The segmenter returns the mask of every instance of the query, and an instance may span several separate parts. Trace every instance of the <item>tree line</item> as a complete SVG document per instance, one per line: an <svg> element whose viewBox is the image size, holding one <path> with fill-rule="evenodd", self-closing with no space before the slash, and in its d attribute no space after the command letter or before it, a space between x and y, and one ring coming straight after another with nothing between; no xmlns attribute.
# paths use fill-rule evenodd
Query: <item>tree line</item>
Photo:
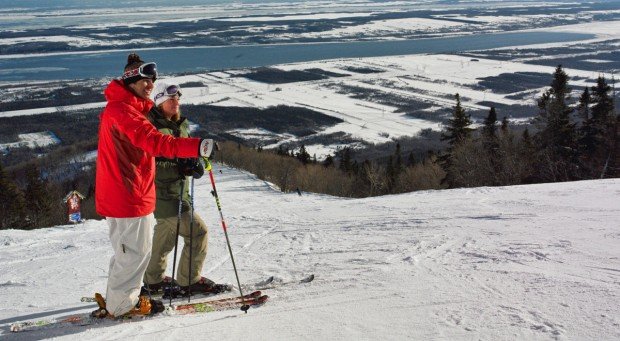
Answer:
<svg viewBox="0 0 620 341"><path fill-rule="evenodd" d="M452 118L442 136L450 145L439 159L446 174L444 182L448 187L494 186L619 177L620 157L619 118L614 107L612 89L603 76L599 76L594 86L585 88L575 105L568 84L569 77L560 65L555 70L551 84L537 101L539 111L533 123L534 134L527 128L517 137L504 117L498 129L496 111L492 107L479 132L474 130L470 119L461 106L458 93Z"/></svg>
<svg viewBox="0 0 620 341"><path fill-rule="evenodd" d="M9 228L30 229L66 224L68 220L66 204L63 200L66 194L72 190L78 190L87 197L82 203L82 218L100 218L96 213L94 207L94 166L92 161L81 161L77 156L93 150L97 144L96 139L91 139L67 146L62 146L50 151L50 147L44 148L45 156L29 160L7 168L0 161L0 230Z"/></svg>

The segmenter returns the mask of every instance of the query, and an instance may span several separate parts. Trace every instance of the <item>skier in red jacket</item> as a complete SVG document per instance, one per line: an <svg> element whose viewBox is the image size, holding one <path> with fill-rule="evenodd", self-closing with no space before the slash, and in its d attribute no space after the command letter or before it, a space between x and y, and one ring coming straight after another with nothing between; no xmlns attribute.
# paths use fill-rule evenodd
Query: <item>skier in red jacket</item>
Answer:
<svg viewBox="0 0 620 341"><path fill-rule="evenodd" d="M136 53L128 55L128 61L121 79L112 80L104 92L107 104L100 117L98 154L96 169L96 210L100 215L104 216L109 227L109 234L114 253L110 261L106 298L106 313L113 316L153 313L163 308L161 302L139 296L142 279L150 258L153 230L155 220L153 215L156 199L154 180L155 174L155 156L162 156L168 158L195 158L201 156L210 156L214 142L210 139L188 138L178 138L160 133L145 116L154 104L149 98L157 76L156 63L144 63Z"/></svg>

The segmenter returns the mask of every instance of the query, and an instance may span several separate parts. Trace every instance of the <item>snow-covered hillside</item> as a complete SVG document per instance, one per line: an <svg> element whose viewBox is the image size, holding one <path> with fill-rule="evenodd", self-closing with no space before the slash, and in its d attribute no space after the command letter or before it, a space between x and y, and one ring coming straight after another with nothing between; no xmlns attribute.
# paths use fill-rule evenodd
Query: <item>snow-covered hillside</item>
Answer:
<svg viewBox="0 0 620 341"><path fill-rule="evenodd" d="M105 221L88 221L83 224L30 231L0 230L0 338L6 340L51 338L83 340L190 340L197 339L230 340L395 340L472 339L489 340L516 339L605 340L620 339L620 179L508 187L429 191L364 199L347 199L311 194L283 194L248 173L217 166L216 179L241 280L250 284L274 274L278 280L290 281L314 272L316 279L310 284L284 286L266 291L272 298L266 305L248 312L230 311L188 316L156 317L148 320L85 328L67 328L43 333L29 332L10 334L7 326L16 321L69 315L94 309L91 304L79 302L81 296L105 291L108 261L111 254ZM197 210L210 226L209 253L203 274L217 281L235 282L208 179L197 180L196 191Z"/></svg>

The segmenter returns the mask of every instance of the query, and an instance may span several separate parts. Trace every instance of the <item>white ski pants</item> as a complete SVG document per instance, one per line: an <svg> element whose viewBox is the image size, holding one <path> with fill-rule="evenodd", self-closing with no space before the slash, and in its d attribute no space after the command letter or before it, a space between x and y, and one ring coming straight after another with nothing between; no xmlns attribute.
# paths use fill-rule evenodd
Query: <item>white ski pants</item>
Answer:
<svg viewBox="0 0 620 341"><path fill-rule="evenodd" d="M155 219L152 213L146 216L131 218L117 218L105 217L109 227L109 236L114 252L110 262L106 298L106 307L109 313L115 316L119 316L131 310L139 302L139 295L143 277L151 255L152 239Z"/></svg>

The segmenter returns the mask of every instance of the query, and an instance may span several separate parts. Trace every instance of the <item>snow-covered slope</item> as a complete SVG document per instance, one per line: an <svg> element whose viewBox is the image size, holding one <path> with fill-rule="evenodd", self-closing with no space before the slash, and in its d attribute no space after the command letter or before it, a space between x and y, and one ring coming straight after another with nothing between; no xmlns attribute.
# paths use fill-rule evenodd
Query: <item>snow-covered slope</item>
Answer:
<svg viewBox="0 0 620 341"><path fill-rule="evenodd" d="M282 194L250 174L218 166L215 175L241 280L250 284L271 275L285 282L314 272L315 282L267 290L272 299L265 306L248 312L231 311L189 316L157 317L149 320L88 328L67 328L46 333L10 333L7 326L15 321L68 315L93 309L92 305L79 302L81 296L104 291L110 250L105 221L88 221L83 224L30 231L0 230L0 338L8 340L51 338L85 340L151 340L155 339L178 340L208 339L219 340L314 340L477 339L487 340L516 339L609 340L620 339L620 179L508 187L429 191L364 199L347 199L311 194ZM210 226L209 253L203 274L217 281L235 282L207 177L196 182L197 210Z"/></svg>

